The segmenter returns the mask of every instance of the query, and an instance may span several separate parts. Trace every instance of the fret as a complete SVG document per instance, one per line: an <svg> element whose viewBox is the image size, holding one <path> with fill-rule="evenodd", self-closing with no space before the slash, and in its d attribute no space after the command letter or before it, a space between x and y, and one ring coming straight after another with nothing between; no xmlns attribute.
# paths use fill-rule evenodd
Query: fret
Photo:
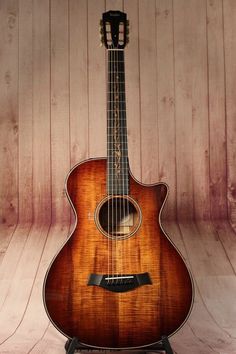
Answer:
<svg viewBox="0 0 236 354"><path fill-rule="evenodd" d="M121 150L122 157L127 158L127 154L125 155L123 154L128 152L128 150L129 149L125 148ZM107 150L110 154L112 156L114 155L112 153L114 152L115 154L116 150L111 147L112 148L107 148Z"/></svg>
<svg viewBox="0 0 236 354"><path fill-rule="evenodd" d="M120 179L124 179L125 180L128 175L128 171L130 170L127 169L126 173L124 173L116 175L115 172L114 174L115 170L109 169L108 168L107 172L109 175L109 181L111 180L115 180L116 178L116 176L118 176Z"/></svg>
<svg viewBox="0 0 236 354"><path fill-rule="evenodd" d="M108 159L109 162L107 163L114 164L116 163L116 159L115 161L114 157L111 158L114 160L109 159L111 160ZM128 166L129 166L128 162L122 161L124 162L120 162L120 164L126 165L125 164ZM123 158L127 159L127 155L126 158L124 155Z"/></svg>
<svg viewBox="0 0 236 354"><path fill-rule="evenodd" d="M109 166L106 166L111 170L115 170L116 168L114 166L114 161L113 163L109 163ZM124 169L127 169L128 171L129 164L121 164L119 165L123 165Z"/></svg>
<svg viewBox="0 0 236 354"><path fill-rule="evenodd" d="M115 158L115 155L111 156L111 153L110 156L108 159L109 163L116 163L116 160L111 160ZM121 157L121 158L126 159L128 158L127 154L126 156L124 155L122 156ZM123 164L125 164L124 160L122 163ZM127 164L128 166L128 161Z"/></svg>
<svg viewBox="0 0 236 354"><path fill-rule="evenodd" d="M126 162L122 161L124 162L120 162L120 165L123 165L124 167L125 168L130 165L128 164L130 163ZM113 161L109 161L108 164L111 165L115 165L116 161L115 160Z"/></svg>
<svg viewBox="0 0 236 354"><path fill-rule="evenodd" d="M121 94L125 94L125 91L120 91L119 89L119 92L108 91L107 93L110 94L119 94L117 95Z"/></svg>
<svg viewBox="0 0 236 354"><path fill-rule="evenodd" d="M123 191L125 189L127 190L129 188L129 184L127 183L125 184L120 181L120 183L119 184L115 183L118 182L114 180L113 183L108 183L108 185L106 185L110 188L108 189L114 190L118 190Z"/></svg>
<svg viewBox="0 0 236 354"><path fill-rule="evenodd" d="M116 175L115 172L114 174L115 170L115 169L108 168L107 171L107 172L109 175L109 180L114 179ZM120 178L122 179L126 177L128 174L129 169L127 168L126 172L125 173L121 173L117 174L119 177Z"/></svg>
<svg viewBox="0 0 236 354"><path fill-rule="evenodd" d="M113 101L109 100L108 103L117 103L117 101ZM125 101L119 101L119 103L125 103Z"/></svg>
<svg viewBox="0 0 236 354"><path fill-rule="evenodd" d="M116 157L115 153L113 156L112 153L110 153L110 156L108 158L109 163L116 163L116 160L114 158ZM125 159L129 158L128 157L127 153L126 155L122 155L121 158ZM125 162L124 161L122 162L119 163L121 164L122 163L124 166ZM128 166L128 161L127 164Z"/></svg>
<svg viewBox="0 0 236 354"><path fill-rule="evenodd" d="M109 164L107 167L107 172L109 172L111 178L116 175L116 168L115 168L113 164ZM129 165L124 165L122 169L118 174L117 172L117 175L121 176L122 179L122 176L127 176L129 169Z"/></svg>
<svg viewBox="0 0 236 354"><path fill-rule="evenodd" d="M116 163L116 160L114 159L114 155L112 158L114 160L109 159L111 160L108 159L109 163L111 164L112 162L112 164ZM119 163L125 165L126 163L128 167L128 164L129 166L128 161L126 162L124 161ZM127 159L127 156L123 156L123 158Z"/></svg>
<svg viewBox="0 0 236 354"><path fill-rule="evenodd" d="M107 128L110 128L108 129L113 128L116 126L112 125L108 125ZM125 127L126 127L126 125L122 125L121 129ZM125 123L125 119L122 119L123 123ZM112 119L107 119L111 122L112 122ZM121 119L120 120L121 122Z"/></svg>
<svg viewBox="0 0 236 354"><path fill-rule="evenodd" d="M118 83L115 81L108 81L108 84L125 84L125 82L123 81L119 81Z"/></svg>
<svg viewBox="0 0 236 354"><path fill-rule="evenodd" d="M110 158L114 158L115 154L113 155L111 152L108 157L108 160ZM108 149L107 150L115 153L116 151L117 150ZM121 158L127 159L127 155L122 155ZM129 150L125 149L123 150L127 152ZM122 149L121 152L123 151Z"/></svg>
<svg viewBox="0 0 236 354"><path fill-rule="evenodd" d="M117 175L108 170L107 173L108 183L112 184L116 183L117 179L118 181L122 181L125 186L126 183L127 187L129 185L129 181L127 177L129 176L128 170L127 173L122 175L120 174Z"/></svg>
<svg viewBox="0 0 236 354"><path fill-rule="evenodd" d="M119 52L123 51L122 52L125 50L123 48L121 49L114 48L116 49L111 48L107 48L108 51L111 52L117 52L115 51Z"/></svg>

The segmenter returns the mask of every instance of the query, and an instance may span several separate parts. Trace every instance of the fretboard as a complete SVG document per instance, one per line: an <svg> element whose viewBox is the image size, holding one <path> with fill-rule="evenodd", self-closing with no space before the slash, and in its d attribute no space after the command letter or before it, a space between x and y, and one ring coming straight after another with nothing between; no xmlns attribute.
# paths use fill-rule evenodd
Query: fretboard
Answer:
<svg viewBox="0 0 236 354"><path fill-rule="evenodd" d="M107 159L107 190L109 195L125 195L129 194L129 177L127 133L126 116L125 87L124 56L124 50L108 50L108 73L107 77L108 81L107 88Z"/></svg>

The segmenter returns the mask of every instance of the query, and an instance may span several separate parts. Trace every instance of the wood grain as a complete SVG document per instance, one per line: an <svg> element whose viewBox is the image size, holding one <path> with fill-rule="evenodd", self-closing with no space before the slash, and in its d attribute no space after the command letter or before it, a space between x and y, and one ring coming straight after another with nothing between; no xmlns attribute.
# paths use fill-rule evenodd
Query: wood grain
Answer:
<svg viewBox="0 0 236 354"><path fill-rule="evenodd" d="M52 222L59 220L63 222L70 220L70 213L64 188L64 184L65 176L70 168L69 117L69 55L68 51L69 45L68 37L69 31L68 18L69 12L68 3L64 1L51 1L51 52L50 56L51 60L50 80L51 100L51 109L50 113L51 123L51 134L50 138L51 148L51 162L52 196Z"/></svg>
<svg viewBox="0 0 236 354"><path fill-rule="evenodd" d="M4 342L0 347L0 353L31 353L63 352L64 338L49 323L42 306L40 289L44 270L67 236L69 227L73 228L73 218L69 218L70 208L63 191L65 178L69 168L85 158L106 155L106 116L105 73L104 48L99 47L99 20L104 9L119 7L127 11L130 22L130 43L126 50L126 88L130 167L135 176L148 182L159 180L167 182L171 187L165 214L167 229L193 271L197 286L196 300L193 313L186 326L171 339L176 352L183 354L235 353L235 311L229 311L228 304L234 303L234 293L236 209L235 176L235 124L236 108L235 93L236 71L236 8L234 0L158 0L154 1L132 0L88 0L52 0L0 0L0 164L0 285L1 323L0 336ZM27 272L28 260L34 258L31 272ZM38 320L34 314L35 308L39 314ZM52 214L53 224L50 228ZM177 216L180 224L175 222Z"/></svg>
<svg viewBox="0 0 236 354"><path fill-rule="evenodd" d="M70 75L69 79L70 83L70 95L69 93L70 109L69 123L70 125L70 144L71 166L72 167L81 160L88 158L88 131L89 121L88 112L89 108L88 103L88 35L87 10L88 4L86 0L74 0L69 2L69 32L70 48L69 57L70 61L69 65Z"/></svg>
<svg viewBox="0 0 236 354"><path fill-rule="evenodd" d="M158 176L159 170L159 165L156 159L158 155L158 132L157 109L157 83L155 79L157 77L156 60L156 42L155 19L155 0L145 0L139 2L139 35L140 85L140 102L141 124L141 151L142 181L146 183L151 183L154 181L153 177ZM149 143L147 146L147 141L143 136L149 136Z"/></svg>
<svg viewBox="0 0 236 354"><path fill-rule="evenodd" d="M192 300L192 287L190 275L182 259L175 249L167 239L159 226L158 215L165 198L167 190L164 184L148 187L139 184L130 177L130 196L140 205L142 216L142 224L136 233L128 239L117 241L108 239L98 230L93 215L97 205L106 197L106 160L91 160L77 166L70 174L67 185L70 197L78 216L78 222L72 235L52 264L47 275L44 295L46 307L50 317L56 326L68 337L79 337L81 342L98 347L111 348L120 348L144 346L159 341L163 333L168 335L174 332L181 326L189 312ZM140 274L148 271L153 284L139 287L135 290L123 293L118 293L105 290L97 286L87 286L88 278L91 273L100 274ZM98 323L103 323L102 328Z"/></svg>
<svg viewBox="0 0 236 354"><path fill-rule="evenodd" d="M18 140L18 97L17 93L18 85L18 0L2 1L0 12L1 34L0 45L1 49L0 82L0 104L1 108L0 119L0 139L1 143L0 158L1 163L0 176L1 185L0 202L0 222L9 225L13 225L17 222L18 216Z"/></svg>
<svg viewBox="0 0 236 354"><path fill-rule="evenodd" d="M18 158L19 162L19 222L24 224L31 223L33 218L33 121L32 117L33 107L33 55L32 51L33 47L33 33L32 29L33 21L33 6L31 0L24 0L19 3L19 85L18 89L19 103L19 154Z"/></svg>
<svg viewBox="0 0 236 354"><path fill-rule="evenodd" d="M227 184L228 215L229 213L230 221L235 229L236 217L236 204L235 200L236 194L236 185L234 169L236 156L235 155L236 141L235 143L236 125L235 120L236 112L236 108L234 98L234 88L236 77L236 73L235 54L236 50L234 38L236 29L234 23L235 25L236 13L236 5L234 1L227 0L229 1L224 2L223 7L224 15L223 19L224 23L224 42L225 64L225 75L226 109L226 123L227 145L227 177L228 175Z"/></svg>
<svg viewBox="0 0 236 354"><path fill-rule="evenodd" d="M157 97L158 101L157 110L159 138L159 180L169 183L170 193L165 210L164 217L171 219L176 219L176 176L175 159L176 153L175 128L175 106L174 95L175 97L174 86L175 81L174 72L174 50L173 19L173 6L172 1L161 0L156 2L156 44L157 52L156 56L157 64Z"/></svg>
<svg viewBox="0 0 236 354"><path fill-rule="evenodd" d="M138 1L126 0L124 3L124 11L129 14L130 26L130 32L129 37L133 39L126 48L125 57L126 92L126 107L128 120L127 121L128 136L129 156L129 162L132 172L137 179L141 181L141 131L140 102L140 68L139 55L139 38L138 33L139 29L138 12L139 12Z"/></svg>
<svg viewBox="0 0 236 354"><path fill-rule="evenodd" d="M207 28L208 50L208 73L209 77L208 82L209 88L209 129L210 149L209 153L210 171L210 192L211 214L214 219L227 218L227 202L225 198L226 194L226 183L227 179L226 172L226 148L225 109L225 83L224 60L223 27L222 4L217 1L207 1ZM217 144L213 143L217 140ZM216 203L218 207L216 208Z"/></svg>
<svg viewBox="0 0 236 354"><path fill-rule="evenodd" d="M51 154L50 139L51 133L50 110L50 44L49 35L50 31L49 4L49 0L44 0L40 2L38 1L33 2L33 14L34 18L33 27L33 34L34 38L33 49L33 99L33 205L34 221L39 223L51 221L51 205L52 201L51 194Z"/></svg>
<svg viewBox="0 0 236 354"><path fill-rule="evenodd" d="M2 76L8 71L8 65L12 66L12 81L9 85L2 79L1 97L3 101L1 113L2 134L1 143L2 182L0 188L2 199L2 221L13 218L13 225L18 215L18 188L20 193L19 208L24 211L20 217L26 217L26 222L30 221L34 209L34 219L51 215L52 203L54 212L66 201L59 185L51 188L51 178L56 179L60 185L65 179L68 162L60 171L59 155L65 155L71 166L85 158L106 155L106 116L105 71L104 48L99 48L98 22L105 8L125 7L131 22L130 44L126 50L128 131L130 146L130 165L135 176L140 177L142 172L144 181L161 180L167 182L172 189L165 216L173 220L176 216L176 204L178 208L178 217L208 219L210 210L214 218L226 217L227 207L233 223L234 217L234 177L230 166L234 166L234 99L234 2L225 1L222 9L219 1L178 1L168 2L160 0L154 1L98 1L69 1L68 5L64 2L65 11L61 11L62 4L58 1L52 3L50 9L48 1L20 1L19 6L19 31L17 14L18 1L2 1L1 11L4 55L1 59ZM18 123L14 133L10 115L13 111ZM226 91L226 115L224 113L224 100ZM228 207L225 191L228 183ZM8 13L11 24L6 25ZM7 36L11 36L11 42L7 42ZM214 201L220 197L220 204ZM62 69L59 83L60 68ZM42 200L46 203L41 207ZM6 60L11 55L11 61ZM19 100L19 114L17 109Z"/></svg>
<svg viewBox="0 0 236 354"><path fill-rule="evenodd" d="M98 0L95 2L90 0L88 3L88 13L90 14L88 18L88 82L89 88L88 92L89 106L89 136L88 153L89 157L101 157L106 155L106 107L105 62L105 53L104 49L100 47L99 30L99 22L101 18L101 14L105 11L105 5L103 0ZM98 141L97 136L101 137L101 141Z"/></svg>
<svg viewBox="0 0 236 354"><path fill-rule="evenodd" d="M177 215L178 219L192 219L194 214L193 191L193 185L192 150L193 136L192 113L192 101L191 92L192 88L191 73L191 60L188 54L192 52L193 42L191 30L191 9L191 4L186 5L185 1L174 2L173 10L174 36L174 54L175 76L175 113L176 135L176 165L180 166L176 170L177 210Z"/></svg>

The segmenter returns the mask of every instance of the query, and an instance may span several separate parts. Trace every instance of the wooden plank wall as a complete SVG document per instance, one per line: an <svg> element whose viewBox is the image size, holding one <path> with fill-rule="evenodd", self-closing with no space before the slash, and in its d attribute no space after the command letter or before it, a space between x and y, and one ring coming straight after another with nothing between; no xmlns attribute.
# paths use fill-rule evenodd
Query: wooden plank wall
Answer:
<svg viewBox="0 0 236 354"><path fill-rule="evenodd" d="M63 218L67 220L69 216L68 206L63 188L66 175L71 166L86 158L106 155L105 68L105 50L99 47L98 22L102 12L109 8L118 8L127 11L131 24L130 43L126 51L126 80L130 159L131 168L135 176L145 182L166 181L170 187L170 196L166 216L170 219L194 218L198 219L223 218L228 216L234 225L236 214L236 193L234 168L235 158L235 102L234 98L235 68L235 2L231 0L187 1L157 0L95 1L61 1L1 0L1 115L1 184L0 188L1 206L1 221L9 226L17 223L18 216L24 221L51 219L59 221Z"/></svg>
<svg viewBox="0 0 236 354"><path fill-rule="evenodd" d="M105 50L99 46L99 20L104 10L117 9L127 11L130 22L130 43L126 50L126 82L129 152L131 170L138 179L146 183L165 181L170 185L170 195L164 215L170 233L192 269L196 282L196 302L193 315L188 324L174 339L176 353L226 354L236 352L236 311L230 307L230 294L235 294L236 250L235 238L236 220L236 94L236 0L0 0L0 227L0 353L48 353L50 343L50 353L62 353L64 338L50 326L42 305L41 294L42 283L48 265L56 251L66 238L73 223L73 217L65 194L64 181L69 169L77 163L89 157L106 156L106 121Z"/></svg>

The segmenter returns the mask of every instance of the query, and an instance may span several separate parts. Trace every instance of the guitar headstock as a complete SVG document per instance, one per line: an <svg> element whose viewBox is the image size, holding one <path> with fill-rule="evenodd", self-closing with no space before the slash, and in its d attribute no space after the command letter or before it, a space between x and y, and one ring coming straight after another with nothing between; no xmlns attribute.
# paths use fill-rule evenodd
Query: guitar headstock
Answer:
<svg viewBox="0 0 236 354"><path fill-rule="evenodd" d="M109 11L104 13L100 22L100 26L101 40L102 44L104 44L107 49L124 49L129 40L128 41L129 26L129 22L125 13L118 11Z"/></svg>

